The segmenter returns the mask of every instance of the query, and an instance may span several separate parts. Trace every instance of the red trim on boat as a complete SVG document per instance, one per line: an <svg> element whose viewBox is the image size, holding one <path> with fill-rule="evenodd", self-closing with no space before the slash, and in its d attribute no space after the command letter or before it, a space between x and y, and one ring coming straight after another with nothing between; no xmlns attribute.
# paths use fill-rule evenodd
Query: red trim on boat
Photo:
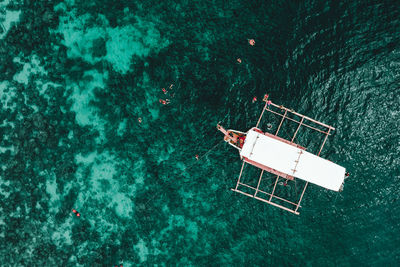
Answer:
<svg viewBox="0 0 400 267"><path fill-rule="evenodd" d="M252 128L252 130L253 130L264 135L272 138L277 140L288 144L296 147L303 150L306 150L306 148L299 145L295 143L289 141L285 139L272 134L266 132L262 132L260 129L256 128Z"/></svg>
<svg viewBox="0 0 400 267"><path fill-rule="evenodd" d="M254 161L247 159L249 158L243 157L243 160L247 163L264 170L273 174L278 175L283 178L291 180L295 179L294 178L294 177L285 173L278 171L269 167L263 165Z"/></svg>

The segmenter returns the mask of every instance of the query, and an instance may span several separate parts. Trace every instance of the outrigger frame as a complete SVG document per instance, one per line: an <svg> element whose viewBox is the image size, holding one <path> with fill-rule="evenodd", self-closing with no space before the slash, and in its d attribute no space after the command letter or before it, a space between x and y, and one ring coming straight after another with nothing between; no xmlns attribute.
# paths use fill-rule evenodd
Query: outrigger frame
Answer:
<svg viewBox="0 0 400 267"><path fill-rule="evenodd" d="M275 180L273 189L271 193L265 192L259 188L264 172L265 171L275 174L274 172L269 171L269 168L261 169L261 173L256 188L242 182L241 181L242 174L246 163L254 166L259 167L243 160L239 176L235 188L232 188L231 190L264 202L290 212L299 215L298 209L301 207L300 205L309 182L306 182L303 189L298 202L293 202L278 196L275 193L276 187L280 178L286 179L286 183L289 179L288 177L282 177L281 175L277 175ZM298 145L293 142L301 126L304 126L324 134L324 138L317 155L319 156L326 142L327 138L335 128L296 112L281 105L273 104L268 98L267 94L262 101L266 102L261 114L257 122L256 129L260 123L265 111L270 112L281 117L279 125L274 135L277 137L280 130L285 119L298 123L298 126L290 142L292 145ZM242 191L238 187L243 186L248 188L254 190L254 194L250 194ZM289 204L294 208L289 208L272 201L275 200L279 200ZM307 123L311 122L321 126L327 130L322 130L314 127ZM288 114L293 114L302 119L299 121L289 117ZM271 109L271 107L277 108L281 111L284 111L284 114L279 113ZM262 193L268 197L264 198L258 193Z"/></svg>

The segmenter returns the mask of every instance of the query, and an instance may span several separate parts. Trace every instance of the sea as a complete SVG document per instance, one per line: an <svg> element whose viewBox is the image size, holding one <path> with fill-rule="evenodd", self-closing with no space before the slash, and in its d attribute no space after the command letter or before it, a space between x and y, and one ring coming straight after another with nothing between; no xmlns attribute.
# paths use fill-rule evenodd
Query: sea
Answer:
<svg viewBox="0 0 400 267"><path fill-rule="evenodd" d="M331 266L400 266L400 1L324 0L232 0L166 1L154 0L2 0L0 8L0 266ZM273 102L334 127L320 156L346 168L350 175L345 181L343 191L336 192L309 183L296 215L253 198L234 192L242 162L237 150L225 142L216 125L245 132L255 126L265 103L262 99L266 93ZM302 127L294 140L314 154L323 140L323 135ZM295 200L300 198L303 180L277 182L276 192ZM244 169L242 180L255 188L261 171L250 165ZM259 126L264 131L277 126L276 114L266 112ZM280 131L282 138L289 138L298 124L286 119ZM275 179L267 174L259 187L268 192Z"/></svg>

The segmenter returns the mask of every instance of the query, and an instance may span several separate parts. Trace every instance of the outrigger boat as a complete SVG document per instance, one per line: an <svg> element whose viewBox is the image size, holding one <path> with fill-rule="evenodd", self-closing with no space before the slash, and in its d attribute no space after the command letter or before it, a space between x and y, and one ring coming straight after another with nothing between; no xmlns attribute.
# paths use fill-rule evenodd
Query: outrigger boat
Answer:
<svg viewBox="0 0 400 267"><path fill-rule="evenodd" d="M308 184L312 183L327 189L340 192L343 188L344 180L348 175L345 168L325 159L321 158L320 154L326 142L327 138L335 128L323 123L298 113L281 105L277 105L268 100L268 94L262 100L266 102L256 126L245 132L233 130L225 130L221 125L217 124L217 129L224 134L224 140L229 144L237 149L243 162L235 188L231 190L267 203L298 215L298 210ZM317 154L309 153L305 147L295 143L294 141L299 131L302 126L324 134L324 138ZM296 190L296 200L291 201L281 196L276 195L278 182L280 180L285 180L285 183L280 182L279 184L286 185L288 181L292 181L296 182L297 178L306 182L298 200ZM281 117L279 125L274 134L265 132L258 128L265 111L270 112ZM246 163L261 169L261 173L257 185L253 186L245 183L241 180L244 168ZM278 136L280 130L285 120L298 124L294 133L290 141L284 138ZM261 190L260 185L265 171L276 176L271 193ZM272 124L267 127L272 129Z"/></svg>

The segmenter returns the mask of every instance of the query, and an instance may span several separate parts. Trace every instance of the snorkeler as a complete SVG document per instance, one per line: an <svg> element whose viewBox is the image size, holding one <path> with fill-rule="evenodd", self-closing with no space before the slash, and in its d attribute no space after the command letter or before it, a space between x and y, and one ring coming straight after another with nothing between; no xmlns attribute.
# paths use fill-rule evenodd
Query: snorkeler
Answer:
<svg viewBox="0 0 400 267"><path fill-rule="evenodd" d="M72 212L78 217L80 217L80 214L77 210L73 209L72 208Z"/></svg>

